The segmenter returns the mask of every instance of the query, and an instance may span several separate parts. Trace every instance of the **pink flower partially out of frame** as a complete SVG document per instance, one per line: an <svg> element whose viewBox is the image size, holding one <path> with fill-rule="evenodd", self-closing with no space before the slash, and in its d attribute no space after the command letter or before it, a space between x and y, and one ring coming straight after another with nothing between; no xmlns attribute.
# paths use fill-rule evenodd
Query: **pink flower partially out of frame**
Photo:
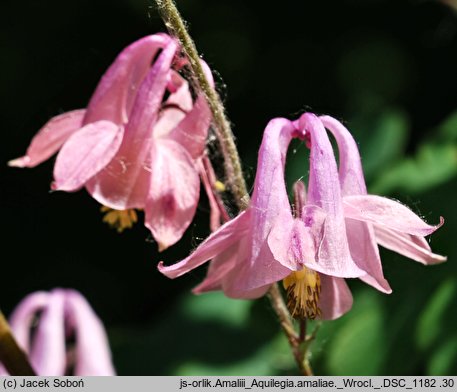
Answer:
<svg viewBox="0 0 457 392"><path fill-rule="evenodd" d="M23 167L33 167L46 160L59 151L55 164L53 189L71 192L84 188L101 204L115 210L141 209L145 211L145 224L151 231L161 250L177 242L192 220L198 203L200 187L199 173L211 117L206 101L201 94L193 101L188 84L175 69L183 66L183 60L179 56L179 46L174 39L164 34L148 36L133 43L121 52L102 78L89 103L87 109L68 112L51 119L35 136L25 156L9 162L10 166ZM209 78L212 74L203 63Z"/></svg>
<svg viewBox="0 0 457 392"><path fill-rule="evenodd" d="M311 318L332 319L339 317L352 307L352 296L344 278L358 278L388 294L391 290L383 276L377 243L426 264L443 261L444 257L432 254L423 237L432 233L440 226L430 226L404 205L384 197L367 195L358 152L350 134L343 131L339 123L327 116L321 118L306 112L296 122L281 118L270 121L265 131L259 154L254 190L249 207L208 237L189 257L171 266L166 266L161 262L157 268L169 278L177 278L211 259L206 279L193 290L197 293L222 289L227 296L235 298L256 298L264 295L272 283L283 280L288 291L289 305L294 316ZM298 210L294 218L289 201L284 176L287 149L293 137L307 138L310 149L310 169L307 195L303 186L297 188ZM337 138L341 158L339 170L325 127L329 128Z"/></svg>
<svg viewBox="0 0 457 392"><path fill-rule="evenodd" d="M111 355L108 340L102 323L83 296L75 290L61 289L56 289L50 292L36 292L29 295L17 306L10 318L10 323L13 333L19 344L28 355L34 369L39 376L60 376L69 375L68 370L73 369L73 376L111 376L116 374L111 361ZM7 375L6 371L0 364L0 375ZM66 343L75 340L70 344Z"/></svg>

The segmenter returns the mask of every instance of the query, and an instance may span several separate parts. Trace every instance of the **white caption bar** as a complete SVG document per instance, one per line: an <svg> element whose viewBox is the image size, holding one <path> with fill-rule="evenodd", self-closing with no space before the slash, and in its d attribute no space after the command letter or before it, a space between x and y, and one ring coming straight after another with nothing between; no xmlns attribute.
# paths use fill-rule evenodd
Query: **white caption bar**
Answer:
<svg viewBox="0 0 457 392"><path fill-rule="evenodd" d="M390 391L442 391L457 392L457 376L441 377L381 377L281 377L181 377L177 376L169 377L142 377L0 377L0 391L54 391L65 391L98 392L102 391L123 392L129 391L140 392L180 392L193 391L197 392L220 391L302 391L306 390L313 391Z"/></svg>

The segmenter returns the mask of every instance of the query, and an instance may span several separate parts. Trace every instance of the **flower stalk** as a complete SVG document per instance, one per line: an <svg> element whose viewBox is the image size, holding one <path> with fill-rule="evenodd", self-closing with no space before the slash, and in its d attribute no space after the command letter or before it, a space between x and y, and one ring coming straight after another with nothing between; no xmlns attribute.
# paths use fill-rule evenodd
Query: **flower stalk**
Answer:
<svg viewBox="0 0 457 392"><path fill-rule="evenodd" d="M0 310L0 360L11 376L35 376L36 374L31 365L26 354L18 345L11 332L9 325L2 312Z"/></svg>
<svg viewBox="0 0 457 392"><path fill-rule="evenodd" d="M300 320L300 332L298 335L294 327L293 321L285 304L277 283L275 283L270 288L268 295L273 308L278 317L282 329L287 338L292 351L293 355L301 374L307 376L312 376L313 372L310 363L309 364L308 351L309 345L315 337L315 333L308 336L306 334L306 320Z"/></svg>
<svg viewBox="0 0 457 392"><path fill-rule="evenodd" d="M229 121L225 113L225 109L219 95L209 82L202 67L198 53L194 42L190 36L185 24L173 0L156 0L159 11L169 32L179 40L189 61L192 72L196 80L197 87L200 88L205 96L212 113L214 121L216 135L220 144L223 156L227 181L234 196L239 210L245 210L248 200L248 194L242 171L239 155L235 144L234 137Z"/></svg>

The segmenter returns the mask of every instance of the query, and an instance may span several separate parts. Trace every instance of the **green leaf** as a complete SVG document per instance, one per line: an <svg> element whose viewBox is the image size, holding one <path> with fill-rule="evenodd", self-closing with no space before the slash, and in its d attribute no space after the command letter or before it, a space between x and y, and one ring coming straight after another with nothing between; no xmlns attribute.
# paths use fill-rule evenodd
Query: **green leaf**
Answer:
<svg viewBox="0 0 457 392"><path fill-rule="evenodd" d="M369 133L369 138L367 137L360 144L364 173L369 178L378 173L384 170L388 167L400 157L404 151L409 131L409 123L405 114L400 111L391 109L383 112L378 119L373 122L374 126L366 130L367 136Z"/></svg>
<svg viewBox="0 0 457 392"><path fill-rule="evenodd" d="M222 292L213 292L202 295L189 295L184 298L180 306L183 315L194 321L208 321L208 320L220 322L230 326L239 327L245 324L247 321L252 303L252 301L231 299L226 297Z"/></svg>
<svg viewBox="0 0 457 392"><path fill-rule="evenodd" d="M457 111L456 111L449 116L439 127L439 132L443 137L445 140L450 141L457 141Z"/></svg>
<svg viewBox="0 0 457 392"><path fill-rule="evenodd" d="M189 361L179 366L175 369L174 374L179 375L249 375L257 375L264 376L281 374L281 371L295 369L295 363L286 339L282 334L278 334L273 340L266 342L265 346L261 348L257 351L252 353L250 357L242 361L226 364L222 366L213 364L196 361Z"/></svg>
<svg viewBox="0 0 457 392"><path fill-rule="evenodd" d="M454 337L444 342L438 349L434 354L430 360L427 371L428 375L439 376L444 376L454 374L456 374L457 370L457 334Z"/></svg>
<svg viewBox="0 0 457 392"><path fill-rule="evenodd" d="M457 172L457 146L451 145L425 144L420 148L416 157L412 158L406 159L385 172L370 188L370 192L376 194L388 194L399 190L410 193L420 193L446 182L452 178Z"/></svg>
<svg viewBox="0 0 457 392"><path fill-rule="evenodd" d="M443 330L443 326L446 325L446 316L448 311L451 311L450 306L457 292L457 283L454 279L443 282L433 296L429 301L419 319L416 331L416 340L419 348L423 350L430 348L433 343L435 343Z"/></svg>
<svg viewBox="0 0 457 392"><path fill-rule="evenodd" d="M359 295L353 309L348 313L346 322L335 334L328 349L328 362L327 364L329 373L333 375L375 375L381 373L381 367L385 357L385 343L386 339L383 326L383 313L379 295L368 291L364 291L363 295Z"/></svg>
<svg viewBox="0 0 457 392"><path fill-rule="evenodd" d="M109 330L111 346L119 374L135 375L148 374L158 375L163 374L226 374L278 374L286 369L296 369L290 365L292 358L285 339L282 335L278 335L278 327L269 307L264 306L263 300L254 301L236 300L224 297L222 293L208 293L201 296L186 295L173 306L156 316L155 322L141 327L128 325Z"/></svg>

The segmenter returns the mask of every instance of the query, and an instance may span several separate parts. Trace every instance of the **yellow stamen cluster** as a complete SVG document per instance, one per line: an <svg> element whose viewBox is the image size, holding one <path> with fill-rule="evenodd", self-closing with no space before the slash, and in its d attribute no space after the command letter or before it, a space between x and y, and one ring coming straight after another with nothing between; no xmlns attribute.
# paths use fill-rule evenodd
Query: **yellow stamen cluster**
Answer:
<svg viewBox="0 0 457 392"><path fill-rule="evenodd" d="M293 272L283 280L283 285L287 292L287 306L292 316L297 319L313 319L321 317L321 310L319 307L319 298L321 290L321 286L319 273L318 273L305 267L300 271Z"/></svg>
<svg viewBox="0 0 457 392"><path fill-rule="evenodd" d="M215 189L219 192L224 192L226 191L226 187L225 187L224 183L218 180L216 180L214 184Z"/></svg>
<svg viewBox="0 0 457 392"><path fill-rule="evenodd" d="M136 211L134 209L122 210L115 210L105 206L101 206L101 212L106 213L104 217L103 216L103 221L112 227L116 229L118 233L122 233L126 229L131 229L133 225L138 220Z"/></svg>

